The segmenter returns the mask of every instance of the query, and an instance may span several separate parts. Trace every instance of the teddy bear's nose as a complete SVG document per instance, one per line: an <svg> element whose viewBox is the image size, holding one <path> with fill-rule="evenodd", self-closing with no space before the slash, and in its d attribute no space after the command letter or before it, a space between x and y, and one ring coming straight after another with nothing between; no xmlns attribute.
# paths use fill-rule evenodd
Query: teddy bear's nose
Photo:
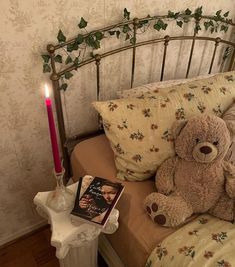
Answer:
<svg viewBox="0 0 235 267"><path fill-rule="evenodd" d="M208 154L212 152L212 149L208 146L202 146L200 149L200 151L201 153Z"/></svg>

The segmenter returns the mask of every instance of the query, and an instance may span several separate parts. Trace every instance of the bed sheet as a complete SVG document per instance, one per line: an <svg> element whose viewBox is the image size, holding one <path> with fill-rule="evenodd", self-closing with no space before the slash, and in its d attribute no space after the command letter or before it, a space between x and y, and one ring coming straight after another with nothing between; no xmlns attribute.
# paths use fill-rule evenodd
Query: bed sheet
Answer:
<svg viewBox="0 0 235 267"><path fill-rule="evenodd" d="M235 255L234 251L235 239L235 225L229 222L224 221L209 215L202 215L183 227L179 229L174 233L166 238L163 242L156 247L151 254L146 264L146 267L230 267L235 266Z"/></svg>
<svg viewBox="0 0 235 267"><path fill-rule="evenodd" d="M141 182L136 182L120 181L124 184L125 188L124 192L117 204L117 208L120 212L119 223L119 228L113 235L106 235L112 246L122 260L126 267L143 267L145 264L150 254L157 244L176 230L172 228L165 228L154 224L148 216L143 207L143 201L147 195L154 191L155 191L154 179ZM71 163L75 181L86 174L102 177L115 181L117 181L116 176L116 169L114 161L113 154L108 141L104 134L96 137L88 139L78 144L73 151L71 158Z"/></svg>

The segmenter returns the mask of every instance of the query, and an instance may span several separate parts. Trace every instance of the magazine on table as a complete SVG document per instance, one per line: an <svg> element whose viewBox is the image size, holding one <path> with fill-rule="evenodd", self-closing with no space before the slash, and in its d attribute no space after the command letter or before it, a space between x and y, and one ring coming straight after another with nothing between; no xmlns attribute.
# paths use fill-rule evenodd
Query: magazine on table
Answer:
<svg viewBox="0 0 235 267"><path fill-rule="evenodd" d="M113 182L103 178L88 176L89 175L79 178L77 193L73 210L71 212L71 217L72 221L84 221L88 222L93 223L101 227L104 227L108 220L109 215L115 206L121 195L124 189L124 187L121 183Z"/></svg>

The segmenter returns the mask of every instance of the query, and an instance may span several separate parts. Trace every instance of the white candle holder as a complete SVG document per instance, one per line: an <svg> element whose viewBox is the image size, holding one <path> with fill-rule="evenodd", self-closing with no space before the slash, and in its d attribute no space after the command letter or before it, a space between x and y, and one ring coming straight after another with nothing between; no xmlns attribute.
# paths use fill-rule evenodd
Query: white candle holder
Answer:
<svg viewBox="0 0 235 267"><path fill-rule="evenodd" d="M63 183L63 177L65 172L64 168L61 173L56 173L54 169L53 168L53 173L56 179L57 184L55 190L50 192L47 198L47 202L46 203L48 207L57 212L64 211L68 210L73 208L74 205L75 195L72 191L65 187Z"/></svg>

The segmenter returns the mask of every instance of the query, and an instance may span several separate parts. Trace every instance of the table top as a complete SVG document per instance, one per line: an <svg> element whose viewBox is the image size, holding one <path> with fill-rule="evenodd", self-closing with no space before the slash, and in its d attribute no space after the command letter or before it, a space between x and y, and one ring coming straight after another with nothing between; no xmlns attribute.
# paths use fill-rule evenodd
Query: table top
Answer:
<svg viewBox="0 0 235 267"><path fill-rule="evenodd" d="M48 207L46 203L48 195L51 191L47 192L38 192L34 199L34 203L36 204L38 213L45 218L48 219L48 223L51 224L52 235L51 240L51 245L57 248L56 254L59 259L65 257L70 247L76 247L81 245L82 243L90 241L94 239L102 232L110 234L116 231L118 227L118 218L119 214L118 210L114 209L111 213L109 217L108 221L105 227L101 228L92 223L80 222L76 224L72 222L70 217L70 213L72 209L60 212L57 212ZM71 190L75 193L77 190L78 182L66 187Z"/></svg>

